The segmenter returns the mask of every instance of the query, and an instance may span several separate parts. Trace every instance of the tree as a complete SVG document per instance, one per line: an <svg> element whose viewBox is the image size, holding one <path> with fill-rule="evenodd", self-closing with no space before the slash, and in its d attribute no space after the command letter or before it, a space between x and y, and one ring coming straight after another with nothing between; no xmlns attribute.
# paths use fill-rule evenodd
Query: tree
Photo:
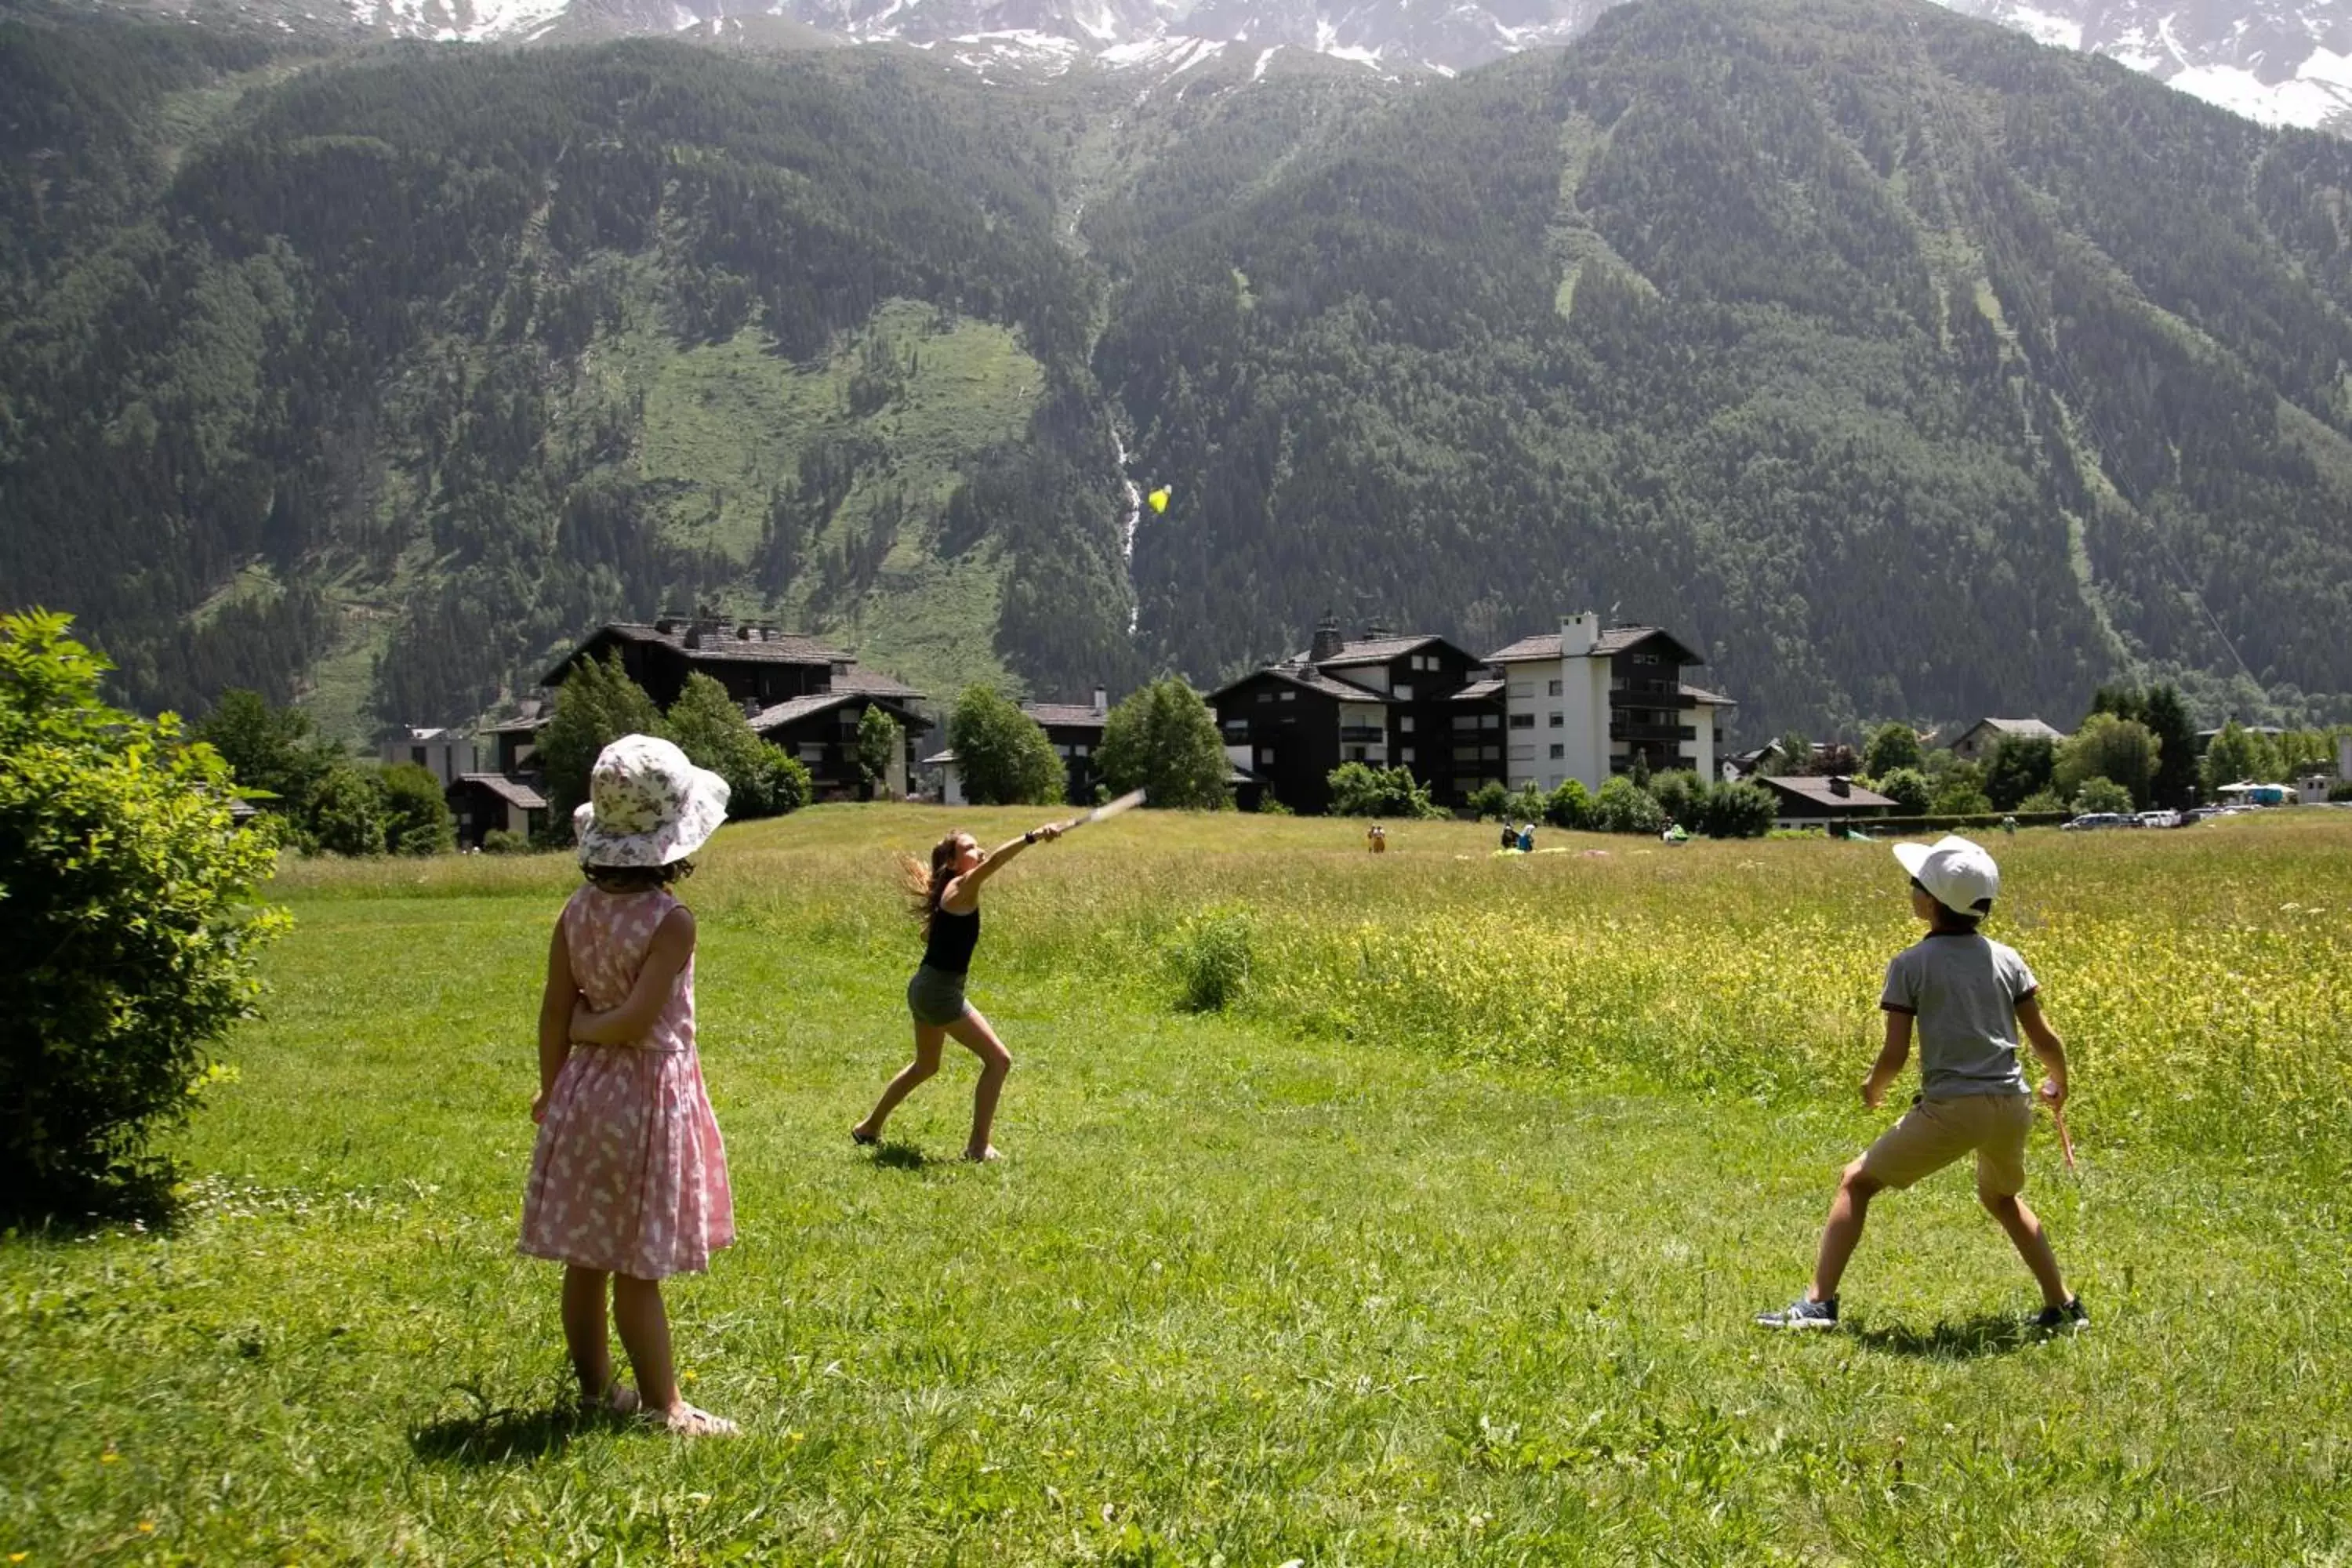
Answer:
<svg viewBox="0 0 2352 1568"><path fill-rule="evenodd" d="M1652 780L1652 770L1646 748L1636 747L1627 774L1636 789L1646 791Z"/></svg>
<svg viewBox="0 0 2352 1568"><path fill-rule="evenodd" d="M887 798L893 762L903 756L903 732L900 726L877 704L869 703L861 713L856 732L856 763L870 798Z"/></svg>
<svg viewBox="0 0 2352 1568"><path fill-rule="evenodd" d="M2228 784L2260 780L2262 776L2260 752L2252 736L2233 721L2227 722L2210 744L2202 761L2202 779L2208 797L2212 798L2220 788Z"/></svg>
<svg viewBox="0 0 2352 1568"><path fill-rule="evenodd" d="M1995 810L2014 811L2028 797L2049 787L2054 773L2055 745L2048 737L2011 737L2002 738L1995 746L1987 766L1984 790Z"/></svg>
<svg viewBox="0 0 2352 1568"><path fill-rule="evenodd" d="M1203 700L1183 680L1171 676L1137 689L1110 710L1096 761L1108 789L1120 794L1141 786L1152 805L1187 809L1222 809L1230 803L1224 782L1231 769L1215 720Z"/></svg>
<svg viewBox="0 0 2352 1568"><path fill-rule="evenodd" d="M1499 780L1488 779L1469 795L1467 805L1479 821L1501 819L1508 808L1509 795Z"/></svg>
<svg viewBox="0 0 2352 1568"><path fill-rule="evenodd" d="M1764 837L1777 818L1777 802L1772 791L1762 785L1746 781L1720 785L1710 791L1701 810L1700 829L1711 837Z"/></svg>
<svg viewBox="0 0 2352 1568"><path fill-rule="evenodd" d="M1916 733L1907 723L1890 721L1879 727L1865 744L1862 765L1864 773L1874 780L1899 769L1925 770L1926 759Z"/></svg>
<svg viewBox="0 0 2352 1568"><path fill-rule="evenodd" d="M1592 799L1580 780L1569 777L1554 789L1546 800L1542 815L1547 823L1564 830L1579 830L1587 827L1591 821Z"/></svg>
<svg viewBox="0 0 2352 1568"><path fill-rule="evenodd" d="M1648 790L1667 818L1689 827L1697 821L1706 793L1706 785L1693 770L1681 769L1660 773L1649 782Z"/></svg>
<svg viewBox="0 0 2352 1568"><path fill-rule="evenodd" d="M1929 810L1937 816L1958 816L1990 814L1994 808L1991 801L1971 773L1956 772L1937 785Z"/></svg>
<svg viewBox="0 0 2352 1568"><path fill-rule="evenodd" d="M1784 775L1803 775L1812 772L1814 755L1811 742L1801 731L1792 729L1780 737L1778 743L1782 754L1777 772Z"/></svg>
<svg viewBox="0 0 2352 1568"><path fill-rule="evenodd" d="M274 709L259 693L246 689L225 691L209 713L193 728L193 738L209 743L228 764L241 790L265 792L273 798L256 800L255 805L299 825L308 823L311 795L339 758L335 745L316 734L310 717L296 708Z"/></svg>
<svg viewBox="0 0 2352 1568"><path fill-rule="evenodd" d="M2147 694L2139 716L2158 746L2157 763L2151 784L2152 802L2159 806L2176 809L2193 804L2199 781L2196 731L2178 690L2169 684L2151 688Z"/></svg>
<svg viewBox="0 0 2352 1568"><path fill-rule="evenodd" d="M386 850L387 841L383 785L379 775L346 762L332 767L313 794L310 830L319 848L334 853L356 857L382 855Z"/></svg>
<svg viewBox="0 0 2352 1568"><path fill-rule="evenodd" d="M284 915L252 905L252 888L273 868L274 833L237 827L228 809L236 781L225 759L208 745L187 744L172 714L152 724L101 702L99 683L110 664L68 636L68 617L37 612L0 617L0 1005L9 1024L0 1042L0 1208L25 1216L160 1207L170 1186L169 1160L147 1152L151 1138L185 1120L207 1078L209 1049L260 995L254 967L258 948L287 927Z"/></svg>
<svg viewBox="0 0 2352 1568"><path fill-rule="evenodd" d="M1042 727L993 689L978 683L968 687L958 700L948 723L948 739L957 758L966 796L975 804L1060 804L1066 794L1066 771Z"/></svg>
<svg viewBox="0 0 2352 1568"><path fill-rule="evenodd" d="M2073 809L2078 813L2127 813L2133 809L2134 800L2127 787L2117 782L2095 775L2081 781L2073 796Z"/></svg>
<svg viewBox="0 0 2352 1568"><path fill-rule="evenodd" d="M1599 831L1617 833L1654 834L1663 829L1664 817L1655 800L1636 785L1628 775L1619 774L1607 779L1594 801L1591 825Z"/></svg>
<svg viewBox="0 0 2352 1568"><path fill-rule="evenodd" d="M762 742L759 763L751 784L745 792L739 813L730 784L730 812L745 818L782 816L807 805L814 796L814 778L805 765L781 747Z"/></svg>
<svg viewBox="0 0 2352 1568"><path fill-rule="evenodd" d="M1431 800L1427 790L1403 767L1375 769L1360 762L1343 763L1328 775L1332 815L1360 817L1440 818L1446 814Z"/></svg>
<svg viewBox="0 0 2352 1568"><path fill-rule="evenodd" d="M1922 816L1930 809L1933 798L1931 789L1924 774L1915 768L1898 768L1882 777L1874 778L1872 785L1875 792L1896 803L1897 816Z"/></svg>
<svg viewBox="0 0 2352 1568"><path fill-rule="evenodd" d="M716 679L699 670L689 674L664 718L665 731L694 764L720 775L730 785L729 815L740 818L763 815L761 785L770 747L751 728L740 706Z"/></svg>
<svg viewBox="0 0 2352 1568"><path fill-rule="evenodd" d="M394 854L421 856L450 851L455 846L455 823L438 780L430 771L415 763L401 763L385 768L380 776L379 792L385 845Z"/></svg>
<svg viewBox="0 0 2352 1568"><path fill-rule="evenodd" d="M589 778L596 758L604 747L625 733L642 733L667 738L667 727L652 699L627 676L616 649L602 662L585 658L575 664L557 691L554 711L539 738L537 751L550 805L550 827L567 837L574 808L587 799Z"/></svg>
<svg viewBox="0 0 2352 1568"><path fill-rule="evenodd" d="M2108 712L2093 712L2074 736L2058 747L2053 780L2057 792L2071 798L2087 778L2103 777L2123 785L2135 801L2144 805L2148 800L2158 756L2156 740L2143 723Z"/></svg>

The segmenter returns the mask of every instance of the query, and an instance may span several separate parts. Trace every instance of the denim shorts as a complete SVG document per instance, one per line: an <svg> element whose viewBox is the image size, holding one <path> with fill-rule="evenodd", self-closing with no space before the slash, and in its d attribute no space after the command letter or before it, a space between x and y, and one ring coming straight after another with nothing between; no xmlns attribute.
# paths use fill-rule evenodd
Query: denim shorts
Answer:
<svg viewBox="0 0 2352 1568"><path fill-rule="evenodd" d="M919 967L908 983L906 998L915 1022L940 1028L960 1020L969 1009L964 994L965 976L925 965Z"/></svg>

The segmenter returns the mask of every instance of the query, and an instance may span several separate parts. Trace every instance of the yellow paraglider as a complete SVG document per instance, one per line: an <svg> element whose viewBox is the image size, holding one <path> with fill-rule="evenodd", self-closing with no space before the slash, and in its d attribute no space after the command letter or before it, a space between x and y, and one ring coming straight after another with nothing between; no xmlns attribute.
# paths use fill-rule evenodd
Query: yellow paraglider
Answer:
<svg viewBox="0 0 2352 1568"><path fill-rule="evenodd" d="M1171 489L1164 486L1151 490L1147 498L1155 513L1165 513L1171 496Z"/></svg>

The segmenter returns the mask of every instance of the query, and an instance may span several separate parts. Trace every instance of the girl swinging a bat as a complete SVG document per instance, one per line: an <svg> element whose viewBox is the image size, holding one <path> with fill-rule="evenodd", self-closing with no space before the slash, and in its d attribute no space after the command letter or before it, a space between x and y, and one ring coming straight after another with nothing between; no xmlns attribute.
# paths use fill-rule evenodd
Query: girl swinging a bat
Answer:
<svg viewBox="0 0 2352 1568"><path fill-rule="evenodd" d="M888 1116L911 1091L939 1071L944 1041L951 1037L976 1055L982 1063L965 1160L982 1163L1000 1157L991 1142L992 1122L1013 1059L984 1016L966 1000L963 988L981 930L980 892L987 879L1031 844L1055 840L1069 825L1051 822L985 853L970 833L952 833L934 846L928 868L911 856L902 857L903 879L915 918L921 923L927 942L923 960L908 984L907 997L914 1026L915 1058L888 1083L869 1116L850 1130L853 1141L862 1146L879 1145Z"/></svg>

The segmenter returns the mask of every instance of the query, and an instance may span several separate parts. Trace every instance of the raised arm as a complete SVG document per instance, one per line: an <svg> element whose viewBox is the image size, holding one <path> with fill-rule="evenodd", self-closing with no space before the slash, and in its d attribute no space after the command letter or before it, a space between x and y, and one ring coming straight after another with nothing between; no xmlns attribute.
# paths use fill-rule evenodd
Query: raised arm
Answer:
<svg viewBox="0 0 2352 1568"><path fill-rule="evenodd" d="M995 850L985 852L973 868L951 879L941 894L940 906L959 915L970 912L976 905L980 887L1001 867L1034 842L1049 842L1059 837L1066 825L1053 821L1000 846Z"/></svg>
<svg viewBox="0 0 2352 1568"><path fill-rule="evenodd" d="M672 909L657 929L629 994L618 1006L599 1013L583 1006L570 1020L570 1036L573 1041L607 1046L631 1046L641 1040L650 1029L695 949L696 930L692 913L682 906Z"/></svg>
<svg viewBox="0 0 2352 1568"><path fill-rule="evenodd" d="M1909 1055L1914 1019L1911 1013L1889 1008L1884 1014L1885 1026L1883 1047L1862 1087L1862 1097L1865 1105L1874 1110L1882 1104L1889 1089L1904 1069Z"/></svg>
<svg viewBox="0 0 2352 1568"><path fill-rule="evenodd" d="M580 997L571 972L563 922L558 920L551 943L539 1023L540 1089L531 1105L531 1118L535 1123L542 1119L547 1098L572 1047L570 1025Z"/></svg>
<svg viewBox="0 0 2352 1568"><path fill-rule="evenodd" d="M2048 1086L2042 1097L2054 1107L2063 1107L2068 1092L2068 1065L2063 1042L2044 1018L2037 995L2030 994L2016 1003L2015 1012L2019 1024L2046 1071Z"/></svg>

